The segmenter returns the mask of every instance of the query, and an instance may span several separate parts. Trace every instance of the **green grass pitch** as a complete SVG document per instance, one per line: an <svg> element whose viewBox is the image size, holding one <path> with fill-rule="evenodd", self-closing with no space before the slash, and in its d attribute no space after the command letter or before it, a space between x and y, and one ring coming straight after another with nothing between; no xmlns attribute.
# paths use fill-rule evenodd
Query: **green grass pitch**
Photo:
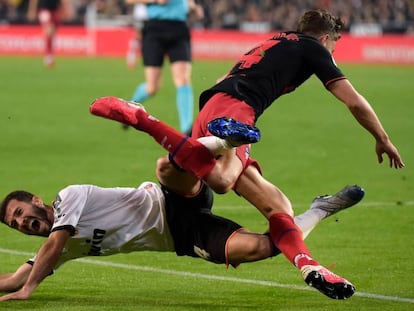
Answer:
<svg viewBox="0 0 414 311"><path fill-rule="evenodd" d="M413 239L414 217L414 104L414 66L342 65L342 69L360 92L371 102L406 163L404 170L389 169L387 160L381 165L376 162L373 138L357 124L345 107L326 91L318 80L313 78L293 93L283 97L269 109L257 124L262 131L262 142L252 148L252 155L261 163L265 177L280 187L290 198L297 214L305 210L315 195L335 192L345 185L357 183L365 188L367 194L361 204L322 222L306 240L315 258L325 265L335 264L333 271L346 277L356 285L357 295L346 301L334 301L305 286L298 271L281 256L261 262L246 264L234 269L191 258L177 257L171 253L155 253L147 252L96 258L68 263L41 284L29 300L0 303L0 309L27 310L296 310L414 310L414 244ZM143 69L128 70L123 59L57 58L57 67L49 71L43 67L40 58L2 57L0 61L1 74L0 115L0 197L15 189L26 189L38 194L47 202L53 199L57 191L69 184L90 183L106 186L135 186L146 180L154 180L155 160L165 152L144 133L122 130L119 124L91 116L88 111L89 104L97 97L111 95L129 98L138 82L143 80ZM25 236L0 225L0 274L13 271L36 251L42 242L41 238ZM253 231L266 231L266 221L256 210L233 193L216 197L215 213L234 219ZM166 66L161 91L145 103L147 111L178 128L174 89ZM193 83L196 96L230 68L232 63L195 61L193 68Z"/></svg>

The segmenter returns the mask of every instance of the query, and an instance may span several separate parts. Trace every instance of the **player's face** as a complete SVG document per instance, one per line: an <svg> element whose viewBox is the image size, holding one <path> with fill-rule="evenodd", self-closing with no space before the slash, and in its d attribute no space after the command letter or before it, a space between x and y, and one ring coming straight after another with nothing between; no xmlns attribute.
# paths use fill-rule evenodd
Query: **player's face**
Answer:
<svg viewBox="0 0 414 311"><path fill-rule="evenodd" d="M333 54L335 50L336 44L340 37L337 37L331 34L326 34L320 38L320 41L325 48L332 54Z"/></svg>
<svg viewBox="0 0 414 311"><path fill-rule="evenodd" d="M53 223L53 219L47 209L43 204L23 202L14 199L9 202L6 213L5 218L5 223L11 227L21 232L29 235L48 236L50 232Z"/></svg>
<svg viewBox="0 0 414 311"><path fill-rule="evenodd" d="M337 41L340 39L340 35L336 35L330 34L328 39L327 42L327 48L330 52L332 54L334 53Z"/></svg>

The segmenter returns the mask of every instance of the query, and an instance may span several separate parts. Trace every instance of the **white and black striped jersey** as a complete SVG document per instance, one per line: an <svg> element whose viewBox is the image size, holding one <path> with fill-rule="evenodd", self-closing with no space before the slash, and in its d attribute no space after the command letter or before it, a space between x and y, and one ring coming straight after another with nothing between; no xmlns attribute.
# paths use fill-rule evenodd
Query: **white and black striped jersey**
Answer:
<svg viewBox="0 0 414 311"><path fill-rule="evenodd" d="M66 243L61 257L55 269L69 260L86 256L104 256L119 253L128 253L134 251L174 251L174 243L166 220L165 203L165 198L159 186L150 182L145 182L137 188L104 188L92 185L72 185L61 190L53 203L55 218L51 231L66 229L70 231L72 236Z"/></svg>

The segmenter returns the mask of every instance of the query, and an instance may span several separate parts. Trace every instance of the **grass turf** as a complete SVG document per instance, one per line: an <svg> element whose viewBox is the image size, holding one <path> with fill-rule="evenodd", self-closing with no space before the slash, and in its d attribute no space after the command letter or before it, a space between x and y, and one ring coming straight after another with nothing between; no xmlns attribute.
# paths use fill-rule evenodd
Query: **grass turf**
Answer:
<svg viewBox="0 0 414 311"><path fill-rule="evenodd" d="M358 293L348 301L333 301L312 290L307 290L297 271L281 257L241 266L235 270L190 258L178 258L174 254L145 252L69 263L42 283L30 300L0 303L0 308L19 310L330 310L412 310L414 301L414 274L412 230L414 224L413 141L414 126L412 120L414 114L412 86L414 67L346 65L341 67L359 91L371 102L407 164L405 169L397 171L376 163L373 139L353 119L344 106L325 91L318 80L312 79L296 91L279 99L258 122L263 135L262 142L253 147L252 154L262 165L265 177L282 188L291 199L297 214L304 210L315 195L335 192L347 184L358 183L366 189L366 196L361 204L321 223L306 241L316 258L326 265L336 263L334 271L346 277L356 285ZM47 202L53 199L58 190L69 184L90 183L106 186L134 186L145 180L154 180L155 159L165 152L144 133L122 130L119 124L90 116L88 106L95 97L113 95L128 98L143 77L142 69L127 70L122 59L59 58L53 71L44 69L39 58L21 58L1 57L0 64L2 71L0 118L0 191L2 197L14 189L26 189L38 194ZM0 273L12 272L34 253L42 242L41 238L24 236L1 225ZM234 194L216 197L215 212L235 220L252 230L262 232L266 230L266 221L256 210ZM145 103L147 111L178 128L174 90L167 65L161 91ZM228 62L198 62L193 63L193 80L195 96L208 87L232 65ZM12 253L8 250L16 250L24 253Z"/></svg>

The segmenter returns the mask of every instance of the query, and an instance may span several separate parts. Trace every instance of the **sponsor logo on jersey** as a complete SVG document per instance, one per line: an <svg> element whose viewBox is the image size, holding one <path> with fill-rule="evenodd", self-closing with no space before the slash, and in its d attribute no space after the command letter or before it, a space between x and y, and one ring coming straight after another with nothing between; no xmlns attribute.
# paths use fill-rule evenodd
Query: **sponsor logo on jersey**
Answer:
<svg viewBox="0 0 414 311"><path fill-rule="evenodd" d="M98 229L94 229L93 233L93 237L91 243L91 247L88 253L89 256L100 256L102 253L101 244L105 236L106 232L106 230Z"/></svg>

